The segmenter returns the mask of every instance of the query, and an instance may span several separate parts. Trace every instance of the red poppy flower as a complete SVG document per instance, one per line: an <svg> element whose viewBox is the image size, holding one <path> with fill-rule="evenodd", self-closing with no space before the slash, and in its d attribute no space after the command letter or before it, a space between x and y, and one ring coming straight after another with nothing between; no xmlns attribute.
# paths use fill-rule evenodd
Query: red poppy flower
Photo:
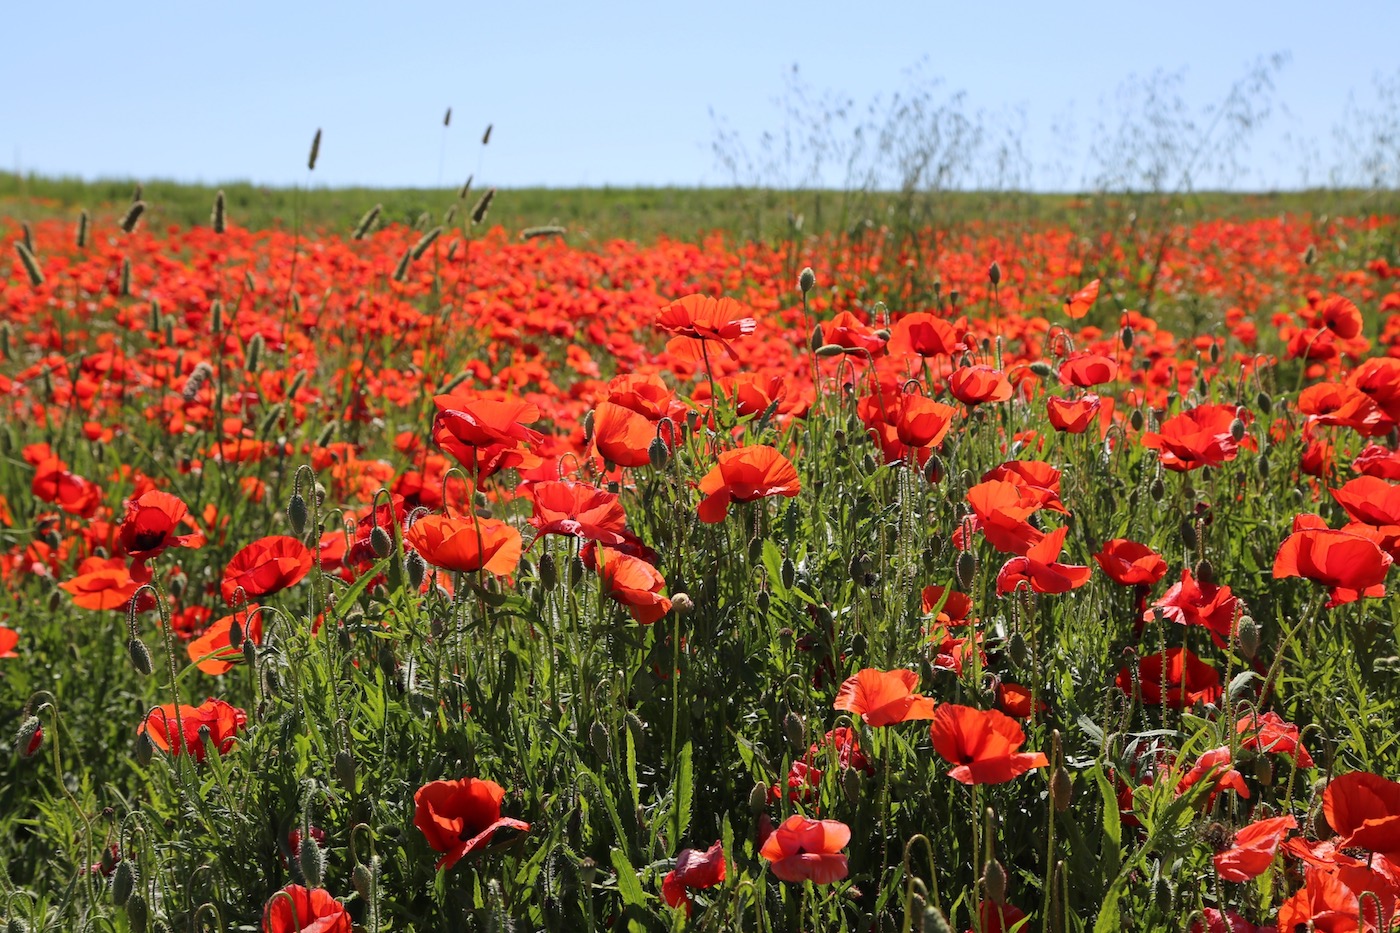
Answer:
<svg viewBox="0 0 1400 933"><path fill-rule="evenodd" d="M1086 352L1077 352L1068 357L1061 363L1058 373L1060 378L1064 383L1081 388L1088 388L1112 382L1117 378L1118 366L1116 361L1104 355Z"/></svg>
<svg viewBox="0 0 1400 933"><path fill-rule="evenodd" d="M1044 537L1044 533L1030 525L1026 519L1042 507L1042 497L1033 489L1019 484L998 480L992 480L972 486L965 496L977 519L976 524L993 547L1005 552L1024 554Z"/></svg>
<svg viewBox="0 0 1400 933"><path fill-rule="evenodd" d="M914 312L903 317L893 325L888 348L892 354L901 355L913 354L923 357L951 356L967 348L958 337L953 324L926 312Z"/></svg>
<svg viewBox="0 0 1400 933"><path fill-rule="evenodd" d="M1273 569L1273 578L1303 577L1328 587L1331 594L1329 608L1365 597L1383 597L1385 593L1384 581L1392 562L1391 556L1380 549L1374 541L1342 531L1312 528L1296 531L1283 541L1277 553Z"/></svg>
<svg viewBox="0 0 1400 933"><path fill-rule="evenodd" d="M1231 750L1227 745L1203 752L1195 764L1181 779L1177 787L1177 795L1181 794L1202 781L1209 780L1212 787L1207 798L1206 810L1212 806L1217 794L1224 789L1234 790L1241 798L1248 799L1251 795L1241 772L1234 768Z"/></svg>
<svg viewBox="0 0 1400 933"><path fill-rule="evenodd" d="M1100 286L1100 279L1094 279L1084 287L1075 292L1065 303L1064 310L1067 316L1072 319L1084 318L1098 297Z"/></svg>
<svg viewBox="0 0 1400 933"><path fill-rule="evenodd" d="M974 658L974 650L984 671L987 664L986 654L981 649L982 633L978 632L975 637L955 637L948 628L942 625L931 628L928 639L933 646L934 655L931 666L939 670L948 670L961 677L965 666Z"/></svg>
<svg viewBox="0 0 1400 933"><path fill-rule="evenodd" d="M324 889L309 889L292 883L270 899L264 907L263 933L352 933L352 921L344 906Z"/></svg>
<svg viewBox="0 0 1400 933"><path fill-rule="evenodd" d="M522 552L522 541L519 531L504 521L474 516L429 515L418 519L404 534L405 543L419 553L427 563L442 569L471 574L483 570L499 576L509 575L517 568Z"/></svg>
<svg viewBox="0 0 1400 933"><path fill-rule="evenodd" d="M910 670L900 668L889 672L867 667L842 683L834 703L834 708L858 714L867 725L875 727L895 724L912 720L931 718L934 714L934 700L912 692L918 684L918 675Z"/></svg>
<svg viewBox="0 0 1400 933"><path fill-rule="evenodd" d="M1012 592L1023 582L1029 582L1034 592L1054 594L1063 593L1087 583L1091 575L1091 567L1080 565L1069 565L1056 562L1068 533L1068 526L1062 526L1028 548L1024 556L1013 557L1004 564L997 576L997 592L1002 595Z"/></svg>
<svg viewBox="0 0 1400 933"><path fill-rule="evenodd" d="M214 749L220 756L226 753L234 746L236 734L244 729L247 719L245 711L219 699L210 698L197 707L181 704L178 709L171 703L152 709L137 731L147 734L156 747L176 755L188 753L201 763L206 757L206 748L200 737L201 729L207 728ZM177 733L177 721L181 729Z"/></svg>
<svg viewBox="0 0 1400 933"><path fill-rule="evenodd" d="M627 373L613 378L607 385L605 401L619 405L643 416L650 422L654 423L666 416L678 421L683 416L687 406L677 400L674 391L656 374Z"/></svg>
<svg viewBox="0 0 1400 933"><path fill-rule="evenodd" d="M1047 398L1047 411L1048 419L1055 430L1071 434L1084 433L1095 420L1100 411L1100 398L1096 395L1086 395L1076 399L1066 399L1053 396Z"/></svg>
<svg viewBox="0 0 1400 933"><path fill-rule="evenodd" d="M1342 848L1361 848L1385 854L1392 858L1400 858L1400 782L1391 781L1369 772L1350 772L1334 778L1328 785L1323 796L1323 810L1329 825L1342 838L1337 845Z"/></svg>
<svg viewBox="0 0 1400 933"><path fill-rule="evenodd" d="M625 467L641 467L650 464L649 448L658 435L656 425L645 417L632 410L611 402L601 402L596 409L594 416L594 442L599 454L612 463Z"/></svg>
<svg viewBox="0 0 1400 933"><path fill-rule="evenodd" d="M537 443L543 439L543 434L526 426L540 418L539 408L533 403L508 398L496 399L468 394L447 394L434 396L434 403L438 410L434 425L442 425L461 444L471 447L485 448L494 445L519 446L523 444Z"/></svg>
<svg viewBox="0 0 1400 933"><path fill-rule="evenodd" d="M236 620L242 628L243 638L255 644L262 644L262 614L256 604L250 604L229 615L216 619L202 634L187 645L187 650L191 660L202 672L216 676L225 673L244 659L243 650L232 648L229 635L233 624Z"/></svg>
<svg viewBox="0 0 1400 933"><path fill-rule="evenodd" d="M707 850L703 851L687 848L681 850L678 854L675 867L664 876L662 883L662 894L667 904L673 908L684 905L688 916L693 908L689 891L711 888L723 882L726 876L726 863L721 842L717 841Z"/></svg>
<svg viewBox="0 0 1400 933"><path fill-rule="evenodd" d="M671 600L659 593L666 583L662 574L646 560L606 547L595 549L594 559L603 582L604 590L610 598L626 607L639 624L650 624L662 618L671 608Z"/></svg>
<svg viewBox="0 0 1400 933"><path fill-rule="evenodd" d="M1299 412L1307 415L1309 424L1335 425L1351 428L1365 437L1373 437L1387 433L1392 425L1391 421L1372 398L1354 387L1336 383L1317 383L1302 389L1297 402Z"/></svg>
<svg viewBox="0 0 1400 933"><path fill-rule="evenodd" d="M823 748L829 748L835 751L837 763L840 768L854 768L873 775L874 769L869 760L860 747L856 731L849 726L840 726L826 733L822 741L812 743L804 760L810 763L817 761L824 753Z"/></svg>
<svg viewBox="0 0 1400 933"><path fill-rule="evenodd" d="M1352 461L1352 469L1363 475L1376 477L1387 480L1400 480L1400 450L1391 450L1377 444L1370 444Z"/></svg>
<svg viewBox="0 0 1400 933"><path fill-rule="evenodd" d="M1110 579L1121 585L1154 585L1164 577L1168 569L1165 560L1148 546L1126 539L1114 539L1106 542L1094 557L1096 561Z"/></svg>
<svg viewBox="0 0 1400 933"><path fill-rule="evenodd" d="M414 823L434 850L445 854L437 863L437 869L449 869L465 856L490 848L503 831L507 831L501 842L507 844L530 830L530 824L517 819L500 816L505 790L494 781L474 778L464 778L459 780L438 780L424 785L415 794Z"/></svg>
<svg viewBox="0 0 1400 933"><path fill-rule="evenodd" d="M851 830L846 824L832 820L814 820L795 814L789 817L770 834L761 846L760 855L770 863L774 875L781 880L791 882L811 881L818 885L833 883L846 877L848 872L847 856L839 852L850 842Z"/></svg>
<svg viewBox="0 0 1400 933"><path fill-rule="evenodd" d="M1152 621L1157 611L1161 611L1165 617L1178 624L1204 626L1217 646L1223 648L1232 634L1240 611L1239 600L1233 596L1229 587L1196 581L1190 569L1183 568L1181 581L1170 588L1165 595L1143 614L1144 622Z"/></svg>
<svg viewBox="0 0 1400 933"><path fill-rule="evenodd" d="M1311 930L1315 933L1356 933L1359 929L1358 918L1361 906L1357 896L1333 872L1311 869L1306 874L1306 884L1279 906L1278 925L1281 931ZM1366 928L1368 932L1376 928L1368 923ZM1374 914L1373 906L1369 911Z"/></svg>
<svg viewBox="0 0 1400 933"><path fill-rule="evenodd" d="M983 898L979 907L980 933L1006 933L1013 930L1021 933L1027 929L1027 925L1021 923L1026 917L1025 912L1014 905L994 901L990 898Z"/></svg>
<svg viewBox="0 0 1400 933"><path fill-rule="evenodd" d="M1146 432L1141 435L1141 444L1145 447L1158 450L1161 463L1165 468L1184 472L1207 466L1217 466L1236 457L1239 445L1231 432L1231 427L1237 416L1237 409L1233 406L1209 403L1171 417L1162 424L1159 432Z"/></svg>
<svg viewBox="0 0 1400 933"><path fill-rule="evenodd" d="M1331 490L1333 497L1354 521L1375 527L1400 525L1400 483L1390 483L1373 476L1361 476L1350 481L1338 489Z"/></svg>
<svg viewBox="0 0 1400 933"><path fill-rule="evenodd" d="M312 569L313 553L299 540L289 536L275 535L258 539L238 551L226 566L221 583L221 592L228 605L234 605L240 589L244 598L252 599L276 593L299 582Z"/></svg>
<svg viewBox="0 0 1400 933"><path fill-rule="evenodd" d="M559 534L614 545L624 542L626 516L618 495L587 484L564 481L547 481L528 484L526 491L532 502L533 514L529 521L541 537L547 534Z"/></svg>
<svg viewBox="0 0 1400 933"><path fill-rule="evenodd" d="M56 505L68 513L84 518L92 518L101 502L101 491L94 483L69 471L63 461L56 458L50 458L38 463L31 485L32 493L41 500Z"/></svg>
<svg viewBox="0 0 1400 933"><path fill-rule="evenodd" d="M957 409L935 401L916 392L881 391L873 395L860 398L857 409L858 416L870 431L881 425L889 425L900 447L917 449L938 445L946 437Z"/></svg>
<svg viewBox="0 0 1400 933"><path fill-rule="evenodd" d="M95 610L118 609L126 606L141 585L132 576L125 562L119 558L88 557L81 562L73 579L60 583L59 587L72 595L74 604L81 608Z"/></svg>
<svg viewBox="0 0 1400 933"><path fill-rule="evenodd" d="M19 641L19 635L17 631L6 626L0 625L0 658L14 658L19 656L14 650Z"/></svg>
<svg viewBox="0 0 1400 933"><path fill-rule="evenodd" d="M1068 515L1068 510L1060 498L1061 472L1050 464L1040 460L1009 460L990 470L981 477L981 482L1002 481L1021 486L1033 493L1038 499L1041 507Z"/></svg>
<svg viewBox="0 0 1400 933"><path fill-rule="evenodd" d="M949 391L959 401L970 406L986 403L998 403L1010 399L1013 393L1013 388L1005 373L986 365L963 366L953 371L948 378Z"/></svg>
<svg viewBox="0 0 1400 933"><path fill-rule="evenodd" d="M1356 338L1361 332L1363 324L1362 314L1353 302L1341 295L1331 295L1323 301L1317 310L1320 323L1337 336L1345 340Z"/></svg>
<svg viewBox="0 0 1400 933"><path fill-rule="evenodd" d="M1238 883L1253 879L1267 871L1274 859L1281 843L1289 831L1297 828L1297 821L1291 814L1255 821L1238 831L1230 847L1214 855L1214 863L1217 873L1222 880Z"/></svg>
<svg viewBox="0 0 1400 933"><path fill-rule="evenodd" d="M698 507L699 518L705 523L717 523L726 518L730 502L746 502L773 495L793 497L799 494L801 486L796 470L792 463L772 446L752 445L720 453L718 464L701 479L699 487L704 496Z"/></svg>
<svg viewBox="0 0 1400 933"><path fill-rule="evenodd" d="M938 614L934 621L947 625L957 625L966 621L972 609L972 602L969 596L958 591L948 590L941 586L931 585L923 588L921 595L922 613L929 614L938 609Z"/></svg>
<svg viewBox="0 0 1400 933"><path fill-rule="evenodd" d="M206 542L204 535L197 530L182 535L176 533L180 526L190 521L188 506L176 496L157 490L151 490L127 502L125 515L118 532L118 542L127 556L133 560L132 567L133 577L144 580L150 578L145 563L170 547L199 548Z"/></svg>
<svg viewBox="0 0 1400 933"><path fill-rule="evenodd" d="M1277 926L1257 927L1233 911L1224 911L1214 908L1207 908L1201 911L1201 919L1195 920L1188 933L1278 933Z"/></svg>
<svg viewBox="0 0 1400 933"><path fill-rule="evenodd" d="M852 313L848 311L841 311L830 320L819 325L824 346L835 346L855 351L864 350L873 356L878 354L887 341Z"/></svg>
<svg viewBox="0 0 1400 933"><path fill-rule="evenodd" d="M719 343L731 358L739 358L729 341L751 334L756 329L756 322L738 302L726 297L717 298L695 294L674 301L663 310L656 321L657 326L676 336L667 346L667 350L687 358L698 356L701 350L694 342L714 341Z"/></svg>
<svg viewBox="0 0 1400 933"><path fill-rule="evenodd" d="M1137 663L1137 675L1143 703L1150 705L1166 705L1172 708L1181 709L1199 702L1213 704L1218 702L1222 694L1221 682L1219 673L1186 648L1170 648L1163 652L1156 652L1142 656ZM1125 666L1117 675L1115 683L1119 690L1131 695L1134 688L1133 669Z"/></svg>
<svg viewBox="0 0 1400 933"><path fill-rule="evenodd" d="M998 683L996 690L996 706L998 710L1018 719L1026 719L1031 717L1033 710L1031 689L1021 685L1004 682ZM1048 710L1048 705L1041 700L1034 704L1034 710L1041 712Z"/></svg>
<svg viewBox="0 0 1400 933"><path fill-rule="evenodd" d="M1241 737L1240 744L1241 749L1256 750L1262 753L1274 753L1288 755L1294 758L1299 768L1313 768L1315 764L1307 749L1301 745L1299 727L1286 721L1276 712L1269 711L1258 715L1247 715L1238 720L1235 732Z"/></svg>
<svg viewBox="0 0 1400 933"><path fill-rule="evenodd" d="M935 712L930 730L934 750L953 766L948 775L961 783L972 785L1006 783L1033 769L1048 766L1048 759L1043 753L1018 751L1025 740L1025 733L1014 720L997 710L980 710L970 707L945 703Z"/></svg>

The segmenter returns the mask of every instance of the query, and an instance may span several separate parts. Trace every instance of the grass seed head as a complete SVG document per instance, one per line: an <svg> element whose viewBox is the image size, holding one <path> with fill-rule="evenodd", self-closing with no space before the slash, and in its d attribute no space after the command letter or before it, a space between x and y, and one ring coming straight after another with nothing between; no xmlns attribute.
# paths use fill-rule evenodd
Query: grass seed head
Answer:
<svg viewBox="0 0 1400 933"><path fill-rule="evenodd" d="M322 131L319 127L315 133L311 146L308 161L308 171L314 170L319 154L322 138Z"/></svg>
<svg viewBox="0 0 1400 933"><path fill-rule="evenodd" d="M36 256L30 248L25 245L23 241L17 240L14 247L32 287L37 288L44 284L45 279Z"/></svg>
<svg viewBox="0 0 1400 933"><path fill-rule="evenodd" d="M130 205L120 221L120 226L124 233L130 234L134 231L147 207L146 202L142 200L137 200Z"/></svg>

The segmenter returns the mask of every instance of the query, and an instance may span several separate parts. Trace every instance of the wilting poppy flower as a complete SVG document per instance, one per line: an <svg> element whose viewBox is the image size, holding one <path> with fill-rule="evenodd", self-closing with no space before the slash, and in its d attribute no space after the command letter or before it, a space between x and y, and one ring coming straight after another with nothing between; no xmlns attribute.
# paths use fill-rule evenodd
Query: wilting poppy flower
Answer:
<svg viewBox="0 0 1400 933"><path fill-rule="evenodd" d="M1165 595L1143 614L1143 621L1152 621L1158 611L1177 624L1203 626L1208 630L1217 647L1224 647L1234 630L1240 610L1239 600L1233 596L1229 587L1197 581L1189 568L1183 568L1181 581L1170 588Z"/></svg>
<svg viewBox="0 0 1400 933"><path fill-rule="evenodd" d="M961 783L972 785L1006 783L1035 768L1048 766L1048 759L1043 753L1018 751L1025 740L1024 731L1012 718L996 710L979 710L971 707L944 703L934 714L930 729L934 750L953 766L948 775Z"/></svg>
<svg viewBox="0 0 1400 933"><path fill-rule="evenodd" d="M695 294L674 301L663 310L656 321L657 326L676 336L667 344L668 351L692 358L700 354L700 347L691 342L715 341L719 343L731 358L737 358L737 354L729 341L751 334L756 329L756 322L738 302L726 297L717 298Z"/></svg>
<svg viewBox="0 0 1400 933"><path fill-rule="evenodd" d="M1188 649L1178 647L1143 655L1137 662L1137 677L1143 703L1151 705L1164 705L1178 709L1200 702L1211 704L1217 703L1222 695L1220 675L1214 668L1204 662ZM1115 683L1119 690L1131 695L1135 686L1132 667L1124 667L1117 675Z"/></svg>
<svg viewBox="0 0 1400 933"><path fill-rule="evenodd" d="M124 561L119 558L90 557L83 560L77 569L78 575L72 579L59 584L60 588L71 594L75 605L81 608L96 610L124 608L141 586L132 576Z"/></svg>
<svg viewBox="0 0 1400 933"><path fill-rule="evenodd" d="M533 514L529 520L540 536L556 534L598 541L606 545L620 544L624 539L626 516L618 495L587 484L564 481L546 481L529 484L526 489L533 505Z"/></svg>
<svg viewBox="0 0 1400 933"><path fill-rule="evenodd" d="M18 656L14 649L18 645L19 639L19 635L17 631L6 626L0 625L0 658L13 658Z"/></svg>
<svg viewBox="0 0 1400 933"><path fill-rule="evenodd" d="M1214 864L1220 879L1231 882L1242 882L1255 878L1267 871L1274 859L1282 840L1290 830L1297 828L1297 821L1292 815L1283 815L1254 822L1238 831L1230 847L1214 855Z"/></svg>
<svg viewBox="0 0 1400 933"><path fill-rule="evenodd" d="M234 746L236 734L244 729L247 719L245 711L219 699L210 698L197 707L181 704L178 709L172 704L163 705L150 711L137 731L147 734L156 747L176 755L188 753L201 762L206 758L206 748L200 737L200 730L207 727L212 745L219 755L225 754Z"/></svg>
<svg viewBox="0 0 1400 933"><path fill-rule="evenodd" d="M1118 372L1118 364L1112 358L1099 354L1084 352L1076 352L1062 362L1058 371L1059 378L1067 384L1081 388L1089 388L1114 381Z"/></svg>
<svg viewBox="0 0 1400 933"><path fill-rule="evenodd" d="M1100 410L1100 398L1096 395L1086 395L1076 399L1066 399L1053 396L1047 398L1047 411L1048 419L1055 430L1073 434L1084 433L1097 417Z"/></svg>
<svg viewBox="0 0 1400 933"><path fill-rule="evenodd" d="M842 822L830 820L814 820L796 814L789 817L772 832L762 844L760 855L770 863L774 875L781 880L792 882L811 881L817 884L829 884L845 878L848 872L847 856L840 852L850 841L851 829Z"/></svg>
<svg viewBox="0 0 1400 933"><path fill-rule="evenodd" d="M243 650L232 648L229 634L235 621L241 626L244 639L260 645L262 641L262 615L257 604L252 604L212 622L204 633L190 642L187 647L190 658L202 672L216 676L225 673L244 659Z"/></svg>
<svg viewBox="0 0 1400 933"><path fill-rule="evenodd" d="M927 312L914 312L903 317L892 326L888 350L897 355L913 354L923 357L951 356L965 349L965 345L958 337L952 324Z"/></svg>
<svg viewBox="0 0 1400 933"><path fill-rule="evenodd" d="M730 502L746 502L773 495L793 497L800 493L800 482L795 468L789 460L773 447L764 445L752 445L720 453L718 464L701 479L699 487L704 496L698 507L699 518L705 523L717 523L726 518Z"/></svg>
<svg viewBox="0 0 1400 933"><path fill-rule="evenodd" d="M276 593L299 582L312 569L313 553L299 540L290 536L274 535L256 540L236 553L225 569L221 584L221 592L228 605L234 605L240 589L244 598L251 599Z"/></svg>
<svg viewBox="0 0 1400 933"><path fill-rule="evenodd" d="M910 670L900 668L889 672L867 667L842 683L833 708L859 714L867 725L879 727L919 719L930 719L934 713L934 700L912 692L918 683L918 675Z"/></svg>
<svg viewBox="0 0 1400 933"><path fill-rule="evenodd" d="M263 928L264 933L351 933L352 921L344 906L324 889L308 889L300 885L289 884L265 904Z"/></svg>
<svg viewBox="0 0 1400 933"><path fill-rule="evenodd" d="M1250 714L1239 719L1236 725L1236 732L1240 737L1240 748L1258 751L1262 753L1274 753L1288 755L1294 758L1299 768L1313 768L1315 764L1307 749L1302 746L1298 727L1286 721L1276 712L1269 711L1256 715Z"/></svg>
<svg viewBox="0 0 1400 933"><path fill-rule="evenodd" d="M594 416L594 443L600 455L612 463L625 467L640 467L650 464L649 448L658 435L656 425L645 417L632 410L611 402L599 403Z"/></svg>
<svg viewBox="0 0 1400 933"><path fill-rule="evenodd" d="M664 577L646 560L606 547L596 549L594 559L603 582L604 590L610 598L626 607L639 624L650 624L662 618L671 608L671 600L659 593L665 584Z"/></svg>
<svg viewBox="0 0 1400 933"><path fill-rule="evenodd" d="M1064 310L1067 316L1072 319L1084 318L1098 297L1100 286L1100 279L1094 279L1084 287L1075 292L1065 303Z"/></svg>
<svg viewBox="0 0 1400 933"><path fill-rule="evenodd" d="M999 480L992 480L972 486L966 494L966 500L976 516L978 527L992 546L1003 551L1022 555L1045 536L1026 520L1042 507L1042 497L1034 489L1020 484Z"/></svg>
<svg viewBox="0 0 1400 933"><path fill-rule="evenodd" d="M133 577L143 580L150 579L145 563L170 547L198 548L205 543L205 536L197 530L183 534L176 534L181 525L189 520L188 506L176 496L157 490L151 490L127 502L125 515L118 532L118 542L127 556L133 560L132 569Z"/></svg>
<svg viewBox="0 0 1400 933"><path fill-rule="evenodd" d="M959 401L970 406L978 404L1004 402L1012 397L1013 388L1005 373L986 365L962 366L954 370L948 377L949 391Z"/></svg>
<svg viewBox="0 0 1400 933"><path fill-rule="evenodd" d="M449 869L465 856L490 848L503 831L502 843L513 842L519 834L528 832L531 825L520 820L501 816L501 806L505 790L494 781L474 778L464 778L459 780L443 780L430 782L416 791L414 823L424 835L431 848L444 854L437 864L438 869Z"/></svg>
<svg viewBox="0 0 1400 933"><path fill-rule="evenodd" d="M1361 848L1400 858L1400 783L1368 772L1350 772L1334 778L1328 785L1323 796L1323 810L1329 824L1341 839L1337 844L1342 848Z"/></svg>
<svg viewBox="0 0 1400 933"><path fill-rule="evenodd" d="M1114 539L1104 543L1099 552L1094 555L1095 560L1113 582L1123 585L1141 585L1150 586L1160 581L1167 574L1168 567L1164 559L1148 546L1126 539Z"/></svg>
<svg viewBox="0 0 1400 933"><path fill-rule="evenodd" d="M518 565L522 551L522 541L519 531L504 521L474 516L429 515L418 519L404 534L405 543L414 549L432 566L451 571L472 573L483 570L501 576L512 573Z"/></svg>
<svg viewBox="0 0 1400 933"><path fill-rule="evenodd" d="M1365 597L1383 597L1385 593L1384 581L1393 559L1372 540L1342 531L1312 528L1293 532L1281 545L1277 553L1273 569L1273 579L1300 576L1330 588L1329 608Z"/></svg>
<svg viewBox="0 0 1400 933"><path fill-rule="evenodd" d="M1234 790L1241 798L1249 799L1250 793L1241 772L1234 768L1231 750L1227 745L1203 752L1194 765L1181 779L1177 787L1177 794L1181 794L1202 781L1210 780L1211 789L1207 799L1206 808L1210 807L1220 791L1226 789Z"/></svg>
<svg viewBox="0 0 1400 933"><path fill-rule="evenodd" d="M667 904L674 908L684 905L688 915L692 907L689 891L711 888L723 882L726 876L726 863L721 842L717 841L707 850L703 851L687 848L681 850L677 857L675 868L665 875L662 882L662 894Z"/></svg>
<svg viewBox="0 0 1400 933"><path fill-rule="evenodd" d="M1004 564L997 576L997 591L1002 595L1012 592L1023 582L1028 582L1035 592L1054 594L1063 593L1087 583L1091 575L1091 567L1080 565L1069 565L1056 562L1068 533L1068 526L1062 526L1028 548L1024 556L1013 557Z"/></svg>
<svg viewBox="0 0 1400 933"><path fill-rule="evenodd" d="M32 494L43 501L54 504L68 513L84 518L92 518L101 502L101 490L92 482L69 471L63 461L56 458L50 458L38 463L31 485Z"/></svg>
<svg viewBox="0 0 1400 933"><path fill-rule="evenodd" d="M835 346L857 351L864 350L873 356L879 353L887 341L877 334L874 329L865 324L850 311L841 311L830 320L819 325L824 346Z"/></svg>
<svg viewBox="0 0 1400 933"><path fill-rule="evenodd" d="M1161 463L1165 468L1184 472L1207 466L1217 466L1236 457L1239 444L1231 432L1231 426L1237 417L1238 411L1234 406L1219 404L1208 404L1177 414L1162 424L1159 432L1145 432L1140 439L1142 446L1158 450Z"/></svg>

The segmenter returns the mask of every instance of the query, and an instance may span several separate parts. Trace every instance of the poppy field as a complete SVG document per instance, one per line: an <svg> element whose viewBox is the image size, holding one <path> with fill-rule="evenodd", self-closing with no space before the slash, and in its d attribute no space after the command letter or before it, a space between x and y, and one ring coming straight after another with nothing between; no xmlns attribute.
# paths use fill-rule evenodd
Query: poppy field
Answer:
<svg viewBox="0 0 1400 933"><path fill-rule="evenodd" d="M0 221L0 917L11 930L397 930L1120 931L1400 930L1400 601L1389 594L1400 549L1400 230L1391 216L1201 217L1072 225L976 222L898 234L878 226L779 240L570 240L559 230L490 228L491 194L431 230L365 219L352 231L241 228L220 201L209 224L156 225L142 202L73 220Z"/></svg>

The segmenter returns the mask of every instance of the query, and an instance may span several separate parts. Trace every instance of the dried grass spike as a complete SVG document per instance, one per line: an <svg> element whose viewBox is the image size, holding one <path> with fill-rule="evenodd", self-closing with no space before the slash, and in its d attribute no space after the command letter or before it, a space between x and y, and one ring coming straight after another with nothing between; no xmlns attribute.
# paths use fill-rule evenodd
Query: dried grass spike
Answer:
<svg viewBox="0 0 1400 933"><path fill-rule="evenodd" d="M216 195L211 217L211 221L213 229L216 234L223 234L226 230L227 223L226 212L226 198L223 190L219 190Z"/></svg>
<svg viewBox="0 0 1400 933"><path fill-rule="evenodd" d="M441 234L443 231L443 227L437 226L426 232L417 242L412 249L410 255L414 261L418 260Z"/></svg>
<svg viewBox="0 0 1400 933"><path fill-rule="evenodd" d="M76 235L76 245L78 249L85 249L88 241L89 223L89 216L87 211L83 208L80 212L77 224Z"/></svg>
<svg viewBox="0 0 1400 933"><path fill-rule="evenodd" d="M24 268L32 286L36 288L42 286L44 282L44 277L36 256L30 248L26 246L22 240L16 240L15 245L15 250Z"/></svg>
<svg viewBox="0 0 1400 933"><path fill-rule="evenodd" d="M486 190L478 201L472 212L471 219L472 224L477 225L485 219L497 190L493 187Z"/></svg>
<svg viewBox="0 0 1400 933"><path fill-rule="evenodd" d="M313 172L317 161L322 138L322 129L318 128L313 138L308 161L308 170Z"/></svg>
<svg viewBox="0 0 1400 933"><path fill-rule="evenodd" d="M147 207L146 203L142 200L137 200L131 204L121 219L120 226L124 233L130 234L134 231Z"/></svg>
<svg viewBox="0 0 1400 933"><path fill-rule="evenodd" d="M377 204L365 213L357 225L352 235L352 239L357 240L363 239L368 233L379 217L382 210L382 204Z"/></svg>
<svg viewBox="0 0 1400 933"><path fill-rule="evenodd" d="M493 127L493 124L488 124L482 138L482 145L484 146L488 144L490 139Z"/></svg>
<svg viewBox="0 0 1400 933"><path fill-rule="evenodd" d="M474 177L474 175L469 175L465 182L460 189L458 196L459 200L464 200L470 191Z"/></svg>

